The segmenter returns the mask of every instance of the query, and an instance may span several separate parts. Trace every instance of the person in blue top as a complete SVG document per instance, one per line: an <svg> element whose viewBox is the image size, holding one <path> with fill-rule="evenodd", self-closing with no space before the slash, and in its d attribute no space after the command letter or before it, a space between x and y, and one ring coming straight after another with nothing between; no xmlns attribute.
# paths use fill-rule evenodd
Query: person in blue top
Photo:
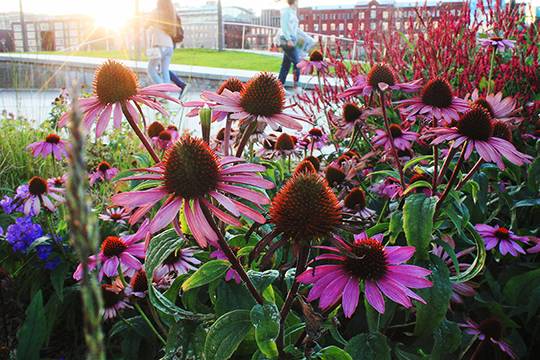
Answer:
<svg viewBox="0 0 540 360"><path fill-rule="evenodd" d="M299 57L299 53L296 44L298 39L299 21L297 15L297 0L287 0L288 6L281 10L280 31L280 44L283 50L283 58L279 75L279 80L284 85L292 64L293 68L293 80L295 89L300 75L300 70L296 67L300 60Z"/></svg>

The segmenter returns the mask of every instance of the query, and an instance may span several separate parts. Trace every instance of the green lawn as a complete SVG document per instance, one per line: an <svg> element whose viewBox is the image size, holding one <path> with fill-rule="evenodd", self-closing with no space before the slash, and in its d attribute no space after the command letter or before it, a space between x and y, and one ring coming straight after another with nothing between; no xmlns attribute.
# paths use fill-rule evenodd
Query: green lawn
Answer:
<svg viewBox="0 0 540 360"><path fill-rule="evenodd" d="M255 54L236 51L228 51L218 52L217 50L205 49L176 49L173 55L172 64L178 64L237 69L248 70L278 72L281 62L281 58L267 55ZM41 52L49 54L61 54L78 56L99 57L107 58L128 59L128 53L124 51L78 51L74 52Z"/></svg>

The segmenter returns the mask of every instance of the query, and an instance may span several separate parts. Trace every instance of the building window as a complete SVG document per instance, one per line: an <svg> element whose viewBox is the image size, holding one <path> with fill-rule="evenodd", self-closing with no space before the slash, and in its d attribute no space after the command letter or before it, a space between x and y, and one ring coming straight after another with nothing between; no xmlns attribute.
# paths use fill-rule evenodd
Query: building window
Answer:
<svg viewBox="0 0 540 360"><path fill-rule="evenodd" d="M322 25L322 30L323 32L327 31L327 24L325 23L323 24Z"/></svg>
<svg viewBox="0 0 540 360"><path fill-rule="evenodd" d="M314 32L318 32L319 30L319 24L314 24Z"/></svg>
<svg viewBox="0 0 540 360"><path fill-rule="evenodd" d="M370 28L371 30L375 30L376 28L376 23L372 23L374 22L370 23Z"/></svg>
<svg viewBox="0 0 540 360"><path fill-rule="evenodd" d="M396 25L396 29L398 29L398 31L401 27L401 24L398 20L395 25Z"/></svg>
<svg viewBox="0 0 540 360"><path fill-rule="evenodd" d="M376 19L376 10L371 10L370 13L370 18L372 19Z"/></svg>
<svg viewBox="0 0 540 360"><path fill-rule="evenodd" d="M344 31L345 27L345 24L344 23L340 23L339 25L339 29L340 31Z"/></svg>
<svg viewBox="0 0 540 360"><path fill-rule="evenodd" d="M388 11L383 11L382 15L383 17L383 19L388 19Z"/></svg>
<svg viewBox="0 0 540 360"><path fill-rule="evenodd" d="M352 23L348 23L347 25L347 29L350 31L352 31L353 28L353 24Z"/></svg>
<svg viewBox="0 0 540 360"><path fill-rule="evenodd" d="M335 23L331 23L330 25L330 29L331 31L335 31L336 30L336 26Z"/></svg>
<svg viewBox="0 0 540 360"><path fill-rule="evenodd" d="M388 22L383 22L382 25L382 30L388 30Z"/></svg>
<svg viewBox="0 0 540 360"><path fill-rule="evenodd" d="M364 12L360 12L358 18L360 19L364 19L365 17L365 13Z"/></svg>
<svg viewBox="0 0 540 360"><path fill-rule="evenodd" d="M300 29L304 31L305 29L304 24L300 24Z"/></svg>
<svg viewBox="0 0 540 360"><path fill-rule="evenodd" d="M361 23L360 26L360 30L363 31L364 29L364 23Z"/></svg>

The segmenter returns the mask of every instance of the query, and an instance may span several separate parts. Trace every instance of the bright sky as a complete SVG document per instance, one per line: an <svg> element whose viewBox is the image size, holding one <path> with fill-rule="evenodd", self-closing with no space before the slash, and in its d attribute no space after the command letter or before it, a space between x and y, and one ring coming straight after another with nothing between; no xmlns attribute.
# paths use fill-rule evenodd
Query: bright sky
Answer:
<svg viewBox="0 0 540 360"><path fill-rule="evenodd" d="M0 13L19 10L19 1L22 1L25 12L32 13L38 13L54 15L63 14L87 14L95 18L99 24L111 26L114 22L118 26L121 21L130 17L134 10L134 5L137 0L0 0ZM222 0L224 6L231 5L240 6L259 11L264 8L280 8L284 6L286 0ZM300 6L333 5L338 5L353 4L359 1L351 0L300 0ZM150 10L155 7L156 0L138 0L142 11ZM193 7L198 3L204 5L208 0L172 0L178 4L188 4ZM532 0L533 5L540 6L540 0ZM405 1L410 2L416 0L396 0L399 2ZM425 0L417 0L421 3Z"/></svg>

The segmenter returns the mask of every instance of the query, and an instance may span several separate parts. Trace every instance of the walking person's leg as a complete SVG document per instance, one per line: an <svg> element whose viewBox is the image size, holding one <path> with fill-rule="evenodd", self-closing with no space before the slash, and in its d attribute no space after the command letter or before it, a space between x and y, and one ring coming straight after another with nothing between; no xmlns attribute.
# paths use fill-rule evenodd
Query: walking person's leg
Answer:
<svg viewBox="0 0 540 360"><path fill-rule="evenodd" d="M160 62L160 58L153 58L148 61L147 73L153 82L153 83L158 84L162 83L163 81L159 73L158 72L158 67Z"/></svg>
<svg viewBox="0 0 540 360"><path fill-rule="evenodd" d="M186 84L186 83L171 70L169 70L169 75L172 82L176 85L183 90L185 88Z"/></svg>
<svg viewBox="0 0 540 360"><path fill-rule="evenodd" d="M291 67L292 61L290 55L289 55L291 48L285 47L283 47L283 58L279 74L279 81L284 85L285 85L286 79L288 74Z"/></svg>
<svg viewBox="0 0 540 360"><path fill-rule="evenodd" d="M173 51L173 47L162 47L161 50L161 74L164 83L170 83L171 81L169 69L170 64Z"/></svg>

